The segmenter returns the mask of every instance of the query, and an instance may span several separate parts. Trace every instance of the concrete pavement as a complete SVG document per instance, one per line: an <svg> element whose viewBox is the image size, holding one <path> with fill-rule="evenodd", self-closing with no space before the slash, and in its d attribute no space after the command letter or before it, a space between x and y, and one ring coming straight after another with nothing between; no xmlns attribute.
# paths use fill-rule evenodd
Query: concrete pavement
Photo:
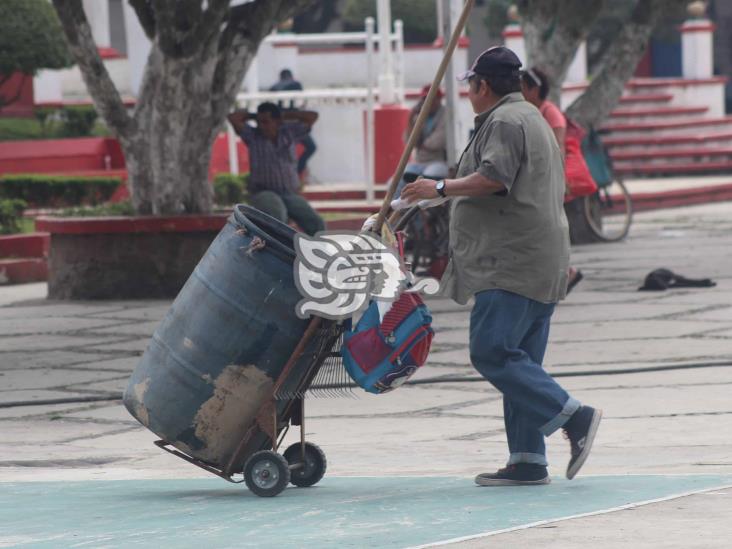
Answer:
<svg viewBox="0 0 732 549"><path fill-rule="evenodd" d="M458 541L464 547L507 546L587 547L588 542L600 547L728 547L732 526L725 518L732 512L732 490L725 488L628 509L630 505L688 493L687 475L703 475L712 482L706 488L732 485L732 397L732 202L638 214L627 242L573 248L573 262L587 277L556 311L545 365L576 398L606 410L595 448L579 477L568 485L597 506L582 512L557 502L553 512L538 517L524 509L526 503L514 502L511 515L515 531L487 520L483 532L492 538ZM207 474L155 448L153 435L137 424L121 406L116 397L170 303L164 301L60 303L44 301L45 286L0 287L0 481L19 486L31 481L72 480L189 479ZM465 496L499 497L489 489L471 489L472 475L502 465L506 454L500 397L486 382L455 382L409 386L381 397L359 393L357 398L309 399L307 437L324 448L330 467L318 494L352 476L462 478L471 491ZM468 309L443 300L431 301L438 331L429 364L414 379L475 376L467 352ZM689 277L711 277L718 282L717 288L637 292L646 273L662 266ZM547 441L551 474L561 478L568 456L568 444L557 434ZM631 475L667 475L652 495L633 488ZM591 488L607 476L626 490L621 503L601 499L606 490ZM462 537L435 526L426 538L405 540L404 545L443 541ZM19 539L4 531L0 519L0 546L34 546L33 534ZM549 523L558 518L616 509L609 513ZM558 480L547 489L564 489ZM366 546L381 546L372 539Z"/></svg>

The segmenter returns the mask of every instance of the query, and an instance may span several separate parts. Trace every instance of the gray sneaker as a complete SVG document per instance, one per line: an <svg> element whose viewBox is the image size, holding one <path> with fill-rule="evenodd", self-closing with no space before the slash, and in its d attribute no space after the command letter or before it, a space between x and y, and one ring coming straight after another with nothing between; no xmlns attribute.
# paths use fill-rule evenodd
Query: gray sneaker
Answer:
<svg viewBox="0 0 732 549"><path fill-rule="evenodd" d="M566 477L570 480L574 478L585 462L590 452L602 415L602 410L597 410L588 406L581 406L571 417L565 424L563 428L564 436L570 441L571 449L571 456L566 473Z"/></svg>
<svg viewBox="0 0 732 549"><path fill-rule="evenodd" d="M545 466L525 463L519 463L500 469L494 473L487 473L479 474L475 479L475 483L480 486L504 486L527 485L542 485L551 483Z"/></svg>

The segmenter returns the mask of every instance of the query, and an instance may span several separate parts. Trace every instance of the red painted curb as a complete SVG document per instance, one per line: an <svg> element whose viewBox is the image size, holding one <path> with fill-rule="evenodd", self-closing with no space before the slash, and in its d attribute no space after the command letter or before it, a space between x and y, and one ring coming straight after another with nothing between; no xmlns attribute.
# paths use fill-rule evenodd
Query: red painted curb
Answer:
<svg viewBox="0 0 732 549"><path fill-rule="evenodd" d="M0 258L40 258L48 256L50 237L48 233L37 232L35 233L0 236Z"/></svg>
<svg viewBox="0 0 732 549"><path fill-rule="evenodd" d="M331 220L326 222L326 226L327 230L346 230L359 231L361 228L366 218L365 215L363 219L359 218Z"/></svg>
<svg viewBox="0 0 732 549"><path fill-rule="evenodd" d="M0 259L0 284L16 284L45 281L48 277L48 272L46 260L42 258L27 258L25 259Z"/></svg>
<svg viewBox="0 0 732 549"><path fill-rule="evenodd" d="M223 214L219 215L206 215L170 216L166 217L148 216L122 217L92 217L88 218L74 217L65 218L53 217L40 217L36 219L36 228L41 231L58 234L84 234L141 233L218 231L225 225L228 215Z"/></svg>

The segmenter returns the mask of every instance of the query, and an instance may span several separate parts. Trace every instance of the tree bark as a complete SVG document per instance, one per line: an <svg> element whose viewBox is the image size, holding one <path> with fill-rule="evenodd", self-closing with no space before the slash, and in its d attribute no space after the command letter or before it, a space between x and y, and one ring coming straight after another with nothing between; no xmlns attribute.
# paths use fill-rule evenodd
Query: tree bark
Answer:
<svg viewBox="0 0 732 549"><path fill-rule="evenodd" d="M202 0L160 0L154 1L130 0L152 45L133 115L128 114L99 56L80 0L53 0L72 52L81 69L84 80L98 110L120 141L125 155L132 201L136 212L143 214L205 213L212 209L212 193L208 178L212 144L234 102L242 80L261 41L279 23L314 0L256 0L231 8L229 0L208 0L204 7Z"/></svg>
<svg viewBox="0 0 732 549"><path fill-rule="evenodd" d="M561 91L561 87L578 47L586 38L592 24L599 14L606 0L520 0L516 3L522 18L522 26L527 52L527 68L535 66L541 68L547 75L551 84L550 99L558 104Z"/></svg>
<svg viewBox="0 0 732 549"><path fill-rule="evenodd" d="M686 0L639 0L630 17L608 49L597 71L592 77L590 86L567 110L568 115L585 128L600 125L616 106L623 92L626 83L632 75L645 52L653 30L661 17L670 10L686 4Z"/></svg>

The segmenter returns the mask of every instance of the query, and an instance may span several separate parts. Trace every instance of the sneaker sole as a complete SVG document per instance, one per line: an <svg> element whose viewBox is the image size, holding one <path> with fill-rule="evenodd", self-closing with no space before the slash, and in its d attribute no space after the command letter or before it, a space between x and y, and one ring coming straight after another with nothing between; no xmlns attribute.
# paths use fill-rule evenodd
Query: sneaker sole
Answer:
<svg viewBox="0 0 732 549"><path fill-rule="evenodd" d="M566 477L570 480L573 479L579 471L585 462L592 448L595 437L603 414L602 410L596 409L593 416L588 432L586 436L585 446L575 462L567 467Z"/></svg>
<svg viewBox="0 0 732 549"><path fill-rule="evenodd" d="M534 485L545 485L551 482L548 476L543 479L528 481L523 481L504 479L481 479L480 477L476 477L475 482L478 486L511 486Z"/></svg>

